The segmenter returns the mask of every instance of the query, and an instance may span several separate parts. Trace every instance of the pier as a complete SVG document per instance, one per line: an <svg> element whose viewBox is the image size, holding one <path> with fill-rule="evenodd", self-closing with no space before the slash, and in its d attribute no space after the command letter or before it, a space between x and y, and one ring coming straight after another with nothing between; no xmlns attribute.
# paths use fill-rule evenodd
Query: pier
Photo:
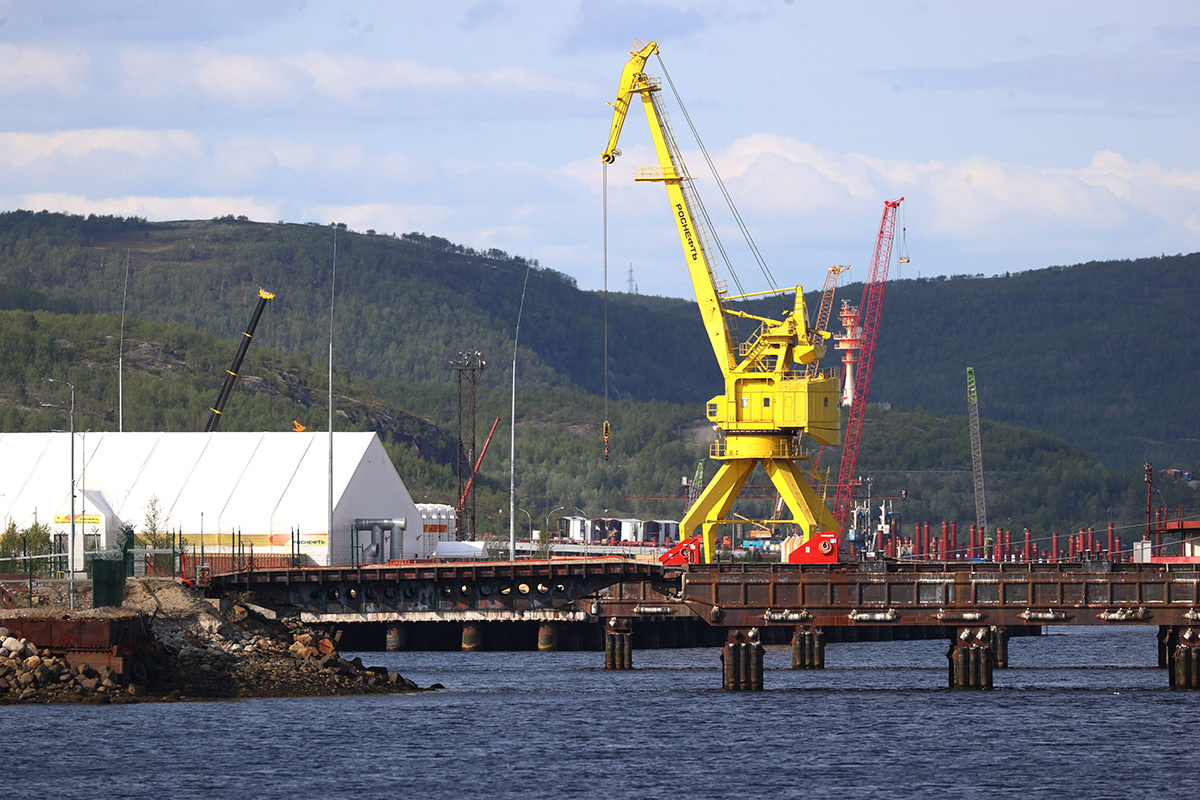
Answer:
<svg viewBox="0 0 1200 800"><path fill-rule="evenodd" d="M666 566L651 561L611 557L497 562L418 562L364 567L258 569L211 576L209 591L218 595L245 591L265 607L345 630L364 625L385 629L388 647L399 650L414 639L406 633L432 625L457 626L462 649L480 649L487 629L535 629L538 650L603 647L607 669L631 669L638 636L656 646L721 645L727 689L762 689L762 645L789 642L795 669L822 669L826 643L862 639L945 638L950 644L947 659L947 686L962 689L991 689L994 670L1006 668L1009 637L1056 625L1158 625L1158 665L1168 672L1168 686L1181 689L1200 688L1200 563L1116 563L1106 560L1055 562L955 562L878 560L822 565L754 563ZM511 636L496 637L511 646Z"/></svg>

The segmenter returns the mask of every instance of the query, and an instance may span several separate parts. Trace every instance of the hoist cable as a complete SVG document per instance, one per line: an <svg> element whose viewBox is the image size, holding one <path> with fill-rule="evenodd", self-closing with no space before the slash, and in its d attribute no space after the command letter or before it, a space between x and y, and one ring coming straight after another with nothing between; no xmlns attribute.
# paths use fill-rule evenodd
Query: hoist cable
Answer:
<svg viewBox="0 0 1200 800"><path fill-rule="evenodd" d="M604 391L604 421L603 426L604 448L604 457L607 462L609 458L609 446L610 424L608 418L608 401L609 397L608 376L608 258L607 250L608 246L607 228L608 224L607 203L608 163L602 163L603 247L603 263L604 297L603 309L604 321L603 383Z"/></svg>
<svg viewBox="0 0 1200 800"><path fill-rule="evenodd" d="M715 164L703 143L661 58L661 54L657 54L659 64L692 134L711 173L758 265L769 286L777 293L781 292L767 264L717 170ZM727 266L733 271L730 262L714 232L713 234ZM711 230L714 230L707 218L707 211L702 211ZM735 283L739 283L739 292L745 293L740 286L740 282L735 277Z"/></svg>

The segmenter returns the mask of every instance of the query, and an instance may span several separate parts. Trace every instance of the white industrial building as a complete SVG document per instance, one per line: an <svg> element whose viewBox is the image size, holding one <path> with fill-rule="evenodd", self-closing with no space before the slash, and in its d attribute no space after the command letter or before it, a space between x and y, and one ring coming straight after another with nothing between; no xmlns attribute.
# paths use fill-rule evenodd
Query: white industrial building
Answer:
<svg viewBox="0 0 1200 800"><path fill-rule="evenodd" d="M227 554L234 540L257 555L291 556L298 548L306 563L323 566L352 563L383 563L390 559L425 557L437 546L434 538L377 436L371 432L335 433L332 438L332 532L330 528L330 434L305 432L145 433L74 433L74 465L71 456L71 433L0 433L0 520L24 529L36 521L46 523L66 541L71 527L71 480L75 479L75 569L83 569L83 550L114 548L124 523L143 533L152 498L158 501L161 528L181 533L186 547Z"/></svg>
<svg viewBox="0 0 1200 800"><path fill-rule="evenodd" d="M603 542L615 540L622 542L650 543L664 545L679 538L679 522L674 520L641 520L633 518L618 518L600 517L591 519L580 516L563 516L558 520L558 536L569 541L582 542Z"/></svg>

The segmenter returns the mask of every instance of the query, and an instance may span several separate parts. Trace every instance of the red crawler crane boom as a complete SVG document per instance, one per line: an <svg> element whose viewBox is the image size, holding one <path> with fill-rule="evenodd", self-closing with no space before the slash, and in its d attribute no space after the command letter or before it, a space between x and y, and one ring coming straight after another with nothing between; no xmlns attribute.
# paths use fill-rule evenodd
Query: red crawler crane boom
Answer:
<svg viewBox="0 0 1200 800"><path fill-rule="evenodd" d="M861 345L858 354L858 370L855 376L856 385L843 440L843 452L834 503L833 515L844 532L853 496L854 479L863 418L868 395L875 345L894 236L897 209L904 198L892 201L886 201L879 232L873 255L870 276L864 287L860 305Z"/></svg>

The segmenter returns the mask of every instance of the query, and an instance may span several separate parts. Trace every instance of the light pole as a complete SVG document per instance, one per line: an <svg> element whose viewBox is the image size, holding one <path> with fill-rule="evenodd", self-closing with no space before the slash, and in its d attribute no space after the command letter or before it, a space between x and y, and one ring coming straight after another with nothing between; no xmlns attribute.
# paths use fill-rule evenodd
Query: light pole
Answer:
<svg viewBox="0 0 1200 800"><path fill-rule="evenodd" d="M573 507L575 511L577 511L583 519L583 522L581 526L584 544L585 558L588 557L590 534L586 512L582 509L578 507Z"/></svg>
<svg viewBox="0 0 1200 800"><path fill-rule="evenodd" d="M42 378L43 381L54 383L61 383L69 386L71 391L70 420L70 509L71 516L69 548L69 610L74 610L75 589L74 585L75 571L75 470L74 433L75 386L68 381L49 378ZM63 406L49 403L41 403L41 406L63 408Z"/></svg>
<svg viewBox="0 0 1200 800"><path fill-rule="evenodd" d="M556 512L564 509L566 506L559 506L547 512L545 519L545 526L543 530L543 539L546 549L547 558L552 560L553 554L553 547L549 531L550 526L549 523L550 517Z"/></svg>
<svg viewBox="0 0 1200 800"><path fill-rule="evenodd" d="M531 516L529 512L522 508L518 507L517 511L518 510L525 514L527 518L528 523L530 532L530 542L532 547L533 533Z"/></svg>
<svg viewBox="0 0 1200 800"><path fill-rule="evenodd" d="M544 536L549 537L549 521L551 516L558 511L565 509L565 506L560 506L548 511L545 517L545 523Z"/></svg>

